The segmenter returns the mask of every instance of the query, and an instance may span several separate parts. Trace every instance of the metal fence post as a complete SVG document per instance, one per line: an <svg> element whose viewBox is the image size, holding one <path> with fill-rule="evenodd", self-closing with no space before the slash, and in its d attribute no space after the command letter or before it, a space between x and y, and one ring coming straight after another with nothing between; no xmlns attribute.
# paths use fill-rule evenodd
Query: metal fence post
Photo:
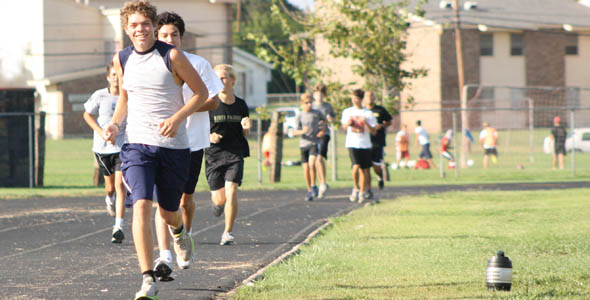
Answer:
<svg viewBox="0 0 590 300"><path fill-rule="evenodd" d="M261 139L262 131L262 125L261 116L259 113L257 121L257 133L258 159L257 163L258 175L258 183L261 184L262 182L262 148L261 150L262 144L262 137Z"/></svg>
<svg viewBox="0 0 590 300"><path fill-rule="evenodd" d="M34 131L33 120L33 116L32 114L28 114L28 138L29 160L29 188L33 188L34 186L34 179L35 175L34 168L34 145L33 141Z"/></svg>
<svg viewBox="0 0 590 300"><path fill-rule="evenodd" d="M530 163L534 163L534 110L534 103L533 99L529 98L527 98L529 101L529 146L530 158L529 156Z"/></svg>
<svg viewBox="0 0 590 300"><path fill-rule="evenodd" d="M455 163L454 169L455 177L458 177L459 173L458 168L459 170L458 162L456 161L457 155L457 142L456 144L457 136L457 113L456 111L452 113L452 123L454 136L453 141L453 147L454 151ZM462 137L464 134L465 133L462 133Z"/></svg>
<svg viewBox="0 0 590 300"><path fill-rule="evenodd" d="M573 108L570 113L571 126L572 140L572 149L571 154L572 152L571 167L571 174L574 178L575 176L575 167L576 147L576 140L574 135L575 125L575 114Z"/></svg>

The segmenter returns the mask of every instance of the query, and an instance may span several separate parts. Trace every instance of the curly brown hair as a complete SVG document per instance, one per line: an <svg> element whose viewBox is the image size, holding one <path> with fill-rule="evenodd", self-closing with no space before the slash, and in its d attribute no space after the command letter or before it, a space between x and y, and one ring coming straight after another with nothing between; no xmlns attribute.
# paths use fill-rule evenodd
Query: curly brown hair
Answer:
<svg viewBox="0 0 590 300"><path fill-rule="evenodd" d="M125 3L123 7L120 11L120 19L122 24L126 27L128 23L128 17L134 14L138 13L150 19L155 26L157 15L157 11L156 7L151 4L146 0L134 0Z"/></svg>

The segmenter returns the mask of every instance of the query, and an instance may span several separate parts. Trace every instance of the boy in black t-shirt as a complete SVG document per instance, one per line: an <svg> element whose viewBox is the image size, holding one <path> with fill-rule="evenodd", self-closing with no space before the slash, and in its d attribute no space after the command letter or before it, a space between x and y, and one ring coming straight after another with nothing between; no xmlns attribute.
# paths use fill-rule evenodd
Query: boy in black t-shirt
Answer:
<svg viewBox="0 0 590 300"><path fill-rule="evenodd" d="M387 111L384 107L375 104L375 96L371 91L367 91L364 96L363 103L366 108L372 111L374 116L377 120L376 130L377 130L376 134L371 136L372 147L371 154L371 159L375 173L377 174L378 182L378 186L380 190L384 188L384 176L382 167L384 155L384 149L386 145L386 128L391 125L392 116Z"/></svg>
<svg viewBox="0 0 590 300"><path fill-rule="evenodd" d="M250 132L251 124L248 108L244 100L235 96L233 90L236 80L236 75L231 65L224 64L215 66L214 70L225 86L219 94L220 103L217 109L209 112L211 132L210 137L211 147L205 150L206 161L206 177L211 190L213 206L215 217L225 213L225 229L222 235L220 245L232 244L234 240L232 233L238 208L237 193L238 186L242 183L244 163L244 158L250 156L249 147L246 137Z"/></svg>

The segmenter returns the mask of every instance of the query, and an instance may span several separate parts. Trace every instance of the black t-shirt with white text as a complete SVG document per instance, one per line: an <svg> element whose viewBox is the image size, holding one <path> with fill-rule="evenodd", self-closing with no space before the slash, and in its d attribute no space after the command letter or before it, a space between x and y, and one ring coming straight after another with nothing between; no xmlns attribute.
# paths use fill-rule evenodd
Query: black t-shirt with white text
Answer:
<svg viewBox="0 0 590 300"><path fill-rule="evenodd" d="M373 114L377 121L377 124L384 124L384 123L392 120L392 117L383 106L375 105L371 110ZM373 147L378 146L382 147L386 146L386 128L382 128L377 131L375 135L371 135L371 140Z"/></svg>
<svg viewBox="0 0 590 300"><path fill-rule="evenodd" d="M246 102L239 97L235 97L235 102L228 105L220 101L218 108L209 112L211 133L216 133L222 136L220 142L216 144L211 144L210 148L206 149L206 155L221 158L215 156L223 156L224 160L234 160L250 156L249 146L247 140L243 134L243 128L241 124L242 119L249 116L249 111Z"/></svg>
<svg viewBox="0 0 590 300"><path fill-rule="evenodd" d="M551 133L553 136L555 140L555 146L564 145L567 137L567 133L566 129L562 126L554 126L551 131Z"/></svg>

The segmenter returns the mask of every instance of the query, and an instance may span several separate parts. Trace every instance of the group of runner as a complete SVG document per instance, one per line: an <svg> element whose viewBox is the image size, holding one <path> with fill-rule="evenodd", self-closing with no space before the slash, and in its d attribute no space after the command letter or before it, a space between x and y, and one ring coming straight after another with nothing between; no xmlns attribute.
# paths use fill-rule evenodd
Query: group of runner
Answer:
<svg viewBox="0 0 590 300"><path fill-rule="evenodd" d="M134 299L158 299L157 280L170 282L173 264L169 241L173 241L178 268L189 268L194 256L194 244L191 234L195 211L194 194L204 155L206 176L211 192L213 214L218 217L225 213L225 227L220 240L221 245L231 244L234 240L232 233L238 208L237 191L243 176L244 158L249 156L249 146L247 140L251 126L248 108L244 100L234 95L233 88L236 82L236 74L231 65L218 65L213 68L204 58L180 50L185 27L183 19L175 13L167 12L158 15L155 6L144 0L135 0L124 4L120 14L121 21L132 45L116 54L107 69L108 88L96 91L85 104L84 119L94 131L93 150L105 180L107 212L115 217L111 240L114 244L124 240L123 230L125 205L133 207L132 232L142 278L141 287ZM157 199L157 208L154 220L160 257L153 259L152 205Z"/></svg>

